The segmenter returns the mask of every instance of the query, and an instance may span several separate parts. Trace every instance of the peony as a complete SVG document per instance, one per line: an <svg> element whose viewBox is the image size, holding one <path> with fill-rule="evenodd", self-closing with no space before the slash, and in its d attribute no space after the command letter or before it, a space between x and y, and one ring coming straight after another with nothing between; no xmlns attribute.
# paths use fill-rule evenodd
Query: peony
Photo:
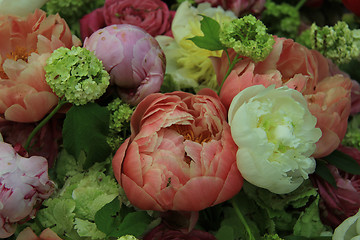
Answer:
<svg viewBox="0 0 360 240"><path fill-rule="evenodd" d="M359 210L355 215L348 218L337 227L334 232L332 239L335 240L355 240L360 239L360 208Z"/></svg>
<svg viewBox="0 0 360 240"><path fill-rule="evenodd" d="M231 137L230 128L226 121L226 111L218 99L207 95L194 95L184 92L174 92L165 94L160 93L149 95L138 105L131 118L131 135L120 147L114 156L112 164L116 179L122 186L128 198L133 205L142 209L162 211L172 210L177 211L198 211L225 201L231 198L241 189L243 180L236 166L236 152L237 148ZM210 94L216 95L212 90Z"/></svg>
<svg viewBox="0 0 360 240"><path fill-rule="evenodd" d="M353 175L340 170L334 166L328 165L329 170L334 177L336 182L337 188L335 188L327 182L317 177L312 178L313 183L318 189L321 199L322 218L324 223L331 226L335 228L343 221L347 218L353 215L357 212L360 207L360 175ZM353 157L360 165L360 153L359 149L341 146L337 149Z"/></svg>
<svg viewBox="0 0 360 240"><path fill-rule="evenodd" d="M317 147L313 157L320 157L326 156L336 149L345 135L351 105L350 96L352 83L350 79L343 74L327 59L318 52L314 50L310 50L290 39L280 38L275 37L276 41L270 54L264 61L256 63L247 58L240 61L231 72L225 81L220 93L220 98L227 109L235 95L249 86L257 85L261 84L267 87L271 85L278 87L285 85L302 93L307 100L310 111L317 119L317 123L316 127L320 128L322 132L322 137L317 143ZM224 54L221 58L213 58L214 67L217 74L219 86L222 81L228 66L228 61Z"/></svg>
<svg viewBox="0 0 360 240"><path fill-rule="evenodd" d="M68 47L81 44L80 40L72 35L65 21L57 15L53 15L46 17L46 13L40 10L37 10L25 19L13 16L0 16L0 101L0 119L4 119L19 122L33 122L38 121L44 117L58 102L58 98L52 91L45 80L45 72L44 67L46 63L46 59L50 56L51 52L60 47Z"/></svg>
<svg viewBox="0 0 360 240"><path fill-rule="evenodd" d="M25 16L35 11L35 9L41 8L48 0L15 0L17 1L9 0L0 0L0 14L7 15Z"/></svg>
<svg viewBox="0 0 360 240"><path fill-rule="evenodd" d="M80 21L80 27L81 35L83 39L90 36L94 32L104 27L116 24L128 24L137 26L143 29L154 37L158 35L171 35L171 23L174 13L168 9L166 3L160 0L106 0L104 6L95 10L92 12L84 16Z"/></svg>
<svg viewBox="0 0 360 240"><path fill-rule="evenodd" d="M0 227L0 238L5 238L10 236L15 232L18 221L25 221L35 216L36 210L39 207L43 200L47 199L52 194L53 188L53 184L48 177L48 167L47 160L42 157L34 156L27 158L20 156L11 145L4 142L0 142Z"/></svg>
<svg viewBox="0 0 360 240"><path fill-rule="evenodd" d="M232 11L224 11L221 7L213 8L207 3L199 4L196 8L191 6L190 2L186 1L178 6L172 25L172 32L174 37L162 36L157 36L156 38L164 52L167 60L166 73L170 74L176 83L182 88L202 88L203 85L212 88L216 88L216 77L209 56L221 56L221 51L211 51L197 47L189 38L196 36L202 36L203 34L200 27L201 15L205 15L214 19L221 24L236 18Z"/></svg>
<svg viewBox="0 0 360 240"><path fill-rule="evenodd" d="M251 13L252 14L257 14L261 13L264 8L265 2L265 0L195 0L196 3L200 3L207 2L211 4L214 7L220 6L225 9L233 11L236 16L239 16Z"/></svg>
<svg viewBox="0 0 360 240"><path fill-rule="evenodd" d="M85 38L84 47L93 52L102 62L106 70L110 75L110 81L116 86L119 96L126 102L132 105L136 105L149 94L159 91L162 84L165 70L165 57L163 52L156 40L142 29L138 27L126 24L114 25L99 30L86 39Z"/></svg>
<svg viewBox="0 0 360 240"><path fill-rule="evenodd" d="M272 192L279 194L289 193L299 187L304 180L308 178L308 174L313 173L315 169L315 160L311 156L315 150L315 144L321 136L321 130L315 127L316 119L308 110L306 101L302 95L297 91L286 87L276 88L273 85L267 88L261 85L256 85L245 89L235 96L230 106L228 116L231 129L231 133L235 142L239 148L236 155L238 168L245 179L256 186L267 189Z"/></svg>
<svg viewBox="0 0 360 240"><path fill-rule="evenodd" d="M39 237L37 237L37 236L30 227L28 227L26 228L20 232L16 240L62 240L56 233L49 228L47 228L40 233Z"/></svg>

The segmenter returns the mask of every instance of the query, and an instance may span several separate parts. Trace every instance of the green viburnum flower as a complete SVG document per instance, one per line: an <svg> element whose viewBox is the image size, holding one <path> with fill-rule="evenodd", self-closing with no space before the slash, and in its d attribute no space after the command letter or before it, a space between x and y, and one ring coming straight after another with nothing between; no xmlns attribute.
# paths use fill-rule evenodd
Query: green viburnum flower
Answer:
<svg viewBox="0 0 360 240"><path fill-rule="evenodd" d="M272 49L272 47L275 42L274 37L266 32L267 28L262 22L251 15L248 15L242 18L235 19L230 22L224 23L222 28L220 32L220 40L224 46L229 48L233 48L239 55L249 57L256 62L264 60L268 55Z"/></svg>
<svg viewBox="0 0 360 240"><path fill-rule="evenodd" d="M358 114L351 119L347 127L346 135L345 136L342 141L342 144L346 146L353 147L360 149L360 115Z"/></svg>
<svg viewBox="0 0 360 240"><path fill-rule="evenodd" d="M311 48L316 49L326 57L332 59L335 63L340 64L347 63L351 61L351 60L360 56L360 30L358 29L351 30L345 22L340 21L332 27L326 26L322 27L318 27L316 24L312 24L311 29Z"/></svg>
<svg viewBox="0 0 360 240"><path fill-rule="evenodd" d="M123 236L117 239L118 240L138 240L135 236L131 235L126 235L124 236Z"/></svg>
<svg viewBox="0 0 360 240"><path fill-rule="evenodd" d="M75 46L70 49L62 47L54 51L47 61L47 65L45 66L46 76L46 81L55 93L55 94L61 98L65 97L65 100L76 105L82 105L95 100L105 93L107 86L108 88L110 76L105 70L100 60L90 51L84 48Z"/></svg>
<svg viewBox="0 0 360 240"><path fill-rule="evenodd" d="M125 103L119 98L117 98L108 104L107 108L110 112L109 133L107 140L108 143L115 152L128 135L130 131L130 122L131 116L134 110L130 105Z"/></svg>

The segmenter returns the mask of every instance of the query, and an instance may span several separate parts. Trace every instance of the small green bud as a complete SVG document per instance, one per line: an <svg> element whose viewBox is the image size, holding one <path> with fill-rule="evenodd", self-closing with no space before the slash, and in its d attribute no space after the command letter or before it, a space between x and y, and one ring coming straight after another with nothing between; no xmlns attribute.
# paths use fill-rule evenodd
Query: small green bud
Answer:
<svg viewBox="0 0 360 240"><path fill-rule="evenodd" d="M91 51L81 47L73 47L70 49L62 47L54 51L51 56L47 60L47 65L45 66L46 76L46 81L55 93L55 94L61 98L65 97L65 100L76 105L83 105L89 102L91 102L97 99L104 94L109 84L110 75L106 72L102 63Z"/></svg>
<svg viewBox="0 0 360 240"><path fill-rule="evenodd" d="M260 20L257 20L253 15L249 15L242 18L235 19L230 22L224 23L223 27L220 33L220 40L224 46L235 49L234 50L241 56L249 57L256 62L264 60L272 50L272 47L275 42L274 37L266 32L267 28Z"/></svg>
<svg viewBox="0 0 360 240"><path fill-rule="evenodd" d="M338 23L331 27L327 26L322 27L318 27L316 24L312 24L311 29L311 48L316 49L326 57L332 59L335 63L340 64L348 63L353 59L357 58L360 54L360 29L350 30L347 24L343 21L339 21Z"/></svg>

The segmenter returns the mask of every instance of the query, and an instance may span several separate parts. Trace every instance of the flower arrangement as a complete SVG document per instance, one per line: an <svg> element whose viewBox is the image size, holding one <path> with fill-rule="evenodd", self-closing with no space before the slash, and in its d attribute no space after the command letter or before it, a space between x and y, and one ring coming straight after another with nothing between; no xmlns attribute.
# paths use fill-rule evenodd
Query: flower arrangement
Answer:
<svg viewBox="0 0 360 240"><path fill-rule="evenodd" d="M359 3L354 0L248 0L71 0L39 0L17 1L0 0L0 238L24 240L134 240L179 239L258 240L358 239L360 235L360 71L360 22Z"/></svg>

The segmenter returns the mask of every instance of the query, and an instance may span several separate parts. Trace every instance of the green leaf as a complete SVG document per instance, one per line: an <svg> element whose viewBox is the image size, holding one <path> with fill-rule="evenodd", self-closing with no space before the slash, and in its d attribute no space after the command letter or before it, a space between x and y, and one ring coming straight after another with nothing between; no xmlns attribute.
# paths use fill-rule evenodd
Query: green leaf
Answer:
<svg viewBox="0 0 360 240"><path fill-rule="evenodd" d="M219 23L215 20L211 18L204 15L200 15L204 18L200 21L201 27L201 29L204 35L205 36L196 36L192 38L189 38L189 40L193 41L198 47L213 51L218 50L222 50L226 49L221 42L219 38L220 28L220 27Z"/></svg>
<svg viewBox="0 0 360 240"><path fill-rule="evenodd" d="M235 239L234 235L234 231L232 227L225 225L221 227L218 231L215 236L217 238L215 239L222 240Z"/></svg>
<svg viewBox="0 0 360 240"><path fill-rule="evenodd" d="M147 227L151 222L151 217L144 211L137 211L129 213L124 217L124 218L120 225L115 229L117 230L110 235L110 236L115 237L120 237L126 235L132 235L136 237L140 236L144 233L147 228Z"/></svg>
<svg viewBox="0 0 360 240"><path fill-rule="evenodd" d="M98 229L103 232L108 236L112 233L117 226L118 222L121 221L120 216L120 203L118 198L115 198L114 200L107 204L98 211L95 215L95 222Z"/></svg>
<svg viewBox="0 0 360 240"><path fill-rule="evenodd" d="M77 159L81 151L86 152L86 161L83 167L86 169L94 164L92 163L104 161L106 157L110 154L111 150L106 140L106 137L108 133L109 125L109 112L105 107L101 107L93 102L82 106L74 106L67 112L63 128L63 141L65 149Z"/></svg>
<svg viewBox="0 0 360 240"><path fill-rule="evenodd" d="M334 177L331 173L329 169L326 167L326 163L323 161L318 159L316 163L316 166L315 173L334 187L336 188L337 187L336 182Z"/></svg>
<svg viewBox="0 0 360 240"><path fill-rule="evenodd" d="M329 163L346 172L356 175L360 175L360 166L357 162L356 160L355 160L350 156L340 151L336 150L333 153L323 158L324 159Z"/></svg>

